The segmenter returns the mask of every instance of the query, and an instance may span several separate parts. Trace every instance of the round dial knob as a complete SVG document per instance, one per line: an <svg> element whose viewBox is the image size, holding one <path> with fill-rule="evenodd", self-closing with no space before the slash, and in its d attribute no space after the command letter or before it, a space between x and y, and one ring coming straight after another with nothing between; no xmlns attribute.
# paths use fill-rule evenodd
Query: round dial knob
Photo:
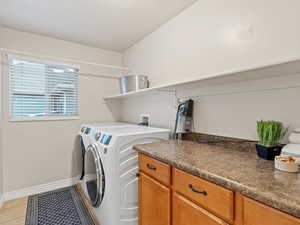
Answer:
<svg viewBox="0 0 300 225"><path fill-rule="evenodd" d="M85 127L83 126L81 129L82 134L85 130Z"/></svg>
<svg viewBox="0 0 300 225"><path fill-rule="evenodd" d="M101 133L96 133L95 136L95 140L98 141L100 139L101 135Z"/></svg>

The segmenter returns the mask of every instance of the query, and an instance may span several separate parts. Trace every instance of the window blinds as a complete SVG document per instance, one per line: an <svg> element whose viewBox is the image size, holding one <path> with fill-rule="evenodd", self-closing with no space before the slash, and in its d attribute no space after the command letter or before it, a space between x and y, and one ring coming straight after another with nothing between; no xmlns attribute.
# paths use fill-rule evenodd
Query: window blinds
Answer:
<svg viewBox="0 0 300 225"><path fill-rule="evenodd" d="M79 86L79 69L71 66L47 63L42 63L38 61L30 60L24 60L12 57L9 60L10 99L10 115L12 119L48 118L61 117L74 117L78 116Z"/></svg>

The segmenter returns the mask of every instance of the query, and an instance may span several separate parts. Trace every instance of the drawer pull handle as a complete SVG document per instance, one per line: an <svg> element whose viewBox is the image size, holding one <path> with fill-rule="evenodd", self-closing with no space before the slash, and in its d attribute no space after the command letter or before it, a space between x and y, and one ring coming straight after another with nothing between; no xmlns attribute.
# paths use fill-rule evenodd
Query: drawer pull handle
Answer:
<svg viewBox="0 0 300 225"><path fill-rule="evenodd" d="M189 184L188 186L193 192L204 195L205 195L206 197L207 193L206 191L200 191L195 189L192 184Z"/></svg>
<svg viewBox="0 0 300 225"><path fill-rule="evenodd" d="M150 164L147 164L148 169L153 170L155 171L156 169L156 167Z"/></svg>

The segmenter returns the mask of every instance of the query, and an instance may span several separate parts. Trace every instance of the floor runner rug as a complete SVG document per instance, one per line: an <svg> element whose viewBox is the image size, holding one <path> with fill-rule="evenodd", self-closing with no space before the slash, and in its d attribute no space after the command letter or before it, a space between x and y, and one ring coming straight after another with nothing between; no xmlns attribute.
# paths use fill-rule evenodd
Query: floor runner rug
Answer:
<svg viewBox="0 0 300 225"><path fill-rule="evenodd" d="M81 198L81 197L74 185L70 187L64 188L32 196L29 197L28 202L27 208L26 221L25 225L95 225L89 212Z"/></svg>

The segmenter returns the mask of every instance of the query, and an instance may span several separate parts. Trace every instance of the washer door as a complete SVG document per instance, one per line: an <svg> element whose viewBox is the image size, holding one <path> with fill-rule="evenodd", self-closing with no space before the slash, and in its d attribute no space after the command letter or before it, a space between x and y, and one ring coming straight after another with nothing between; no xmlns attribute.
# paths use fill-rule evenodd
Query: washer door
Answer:
<svg viewBox="0 0 300 225"><path fill-rule="evenodd" d="M84 143L83 138L84 137L80 136L80 145L82 157L82 170L80 180L83 180L83 178L85 174L85 152L86 152Z"/></svg>
<svg viewBox="0 0 300 225"><path fill-rule="evenodd" d="M102 201L104 196L105 186L105 177L102 162L98 151L96 146L94 145L90 145L87 149L85 158L86 162L85 164L86 166L86 185L89 198L93 207L99 207Z"/></svg>

